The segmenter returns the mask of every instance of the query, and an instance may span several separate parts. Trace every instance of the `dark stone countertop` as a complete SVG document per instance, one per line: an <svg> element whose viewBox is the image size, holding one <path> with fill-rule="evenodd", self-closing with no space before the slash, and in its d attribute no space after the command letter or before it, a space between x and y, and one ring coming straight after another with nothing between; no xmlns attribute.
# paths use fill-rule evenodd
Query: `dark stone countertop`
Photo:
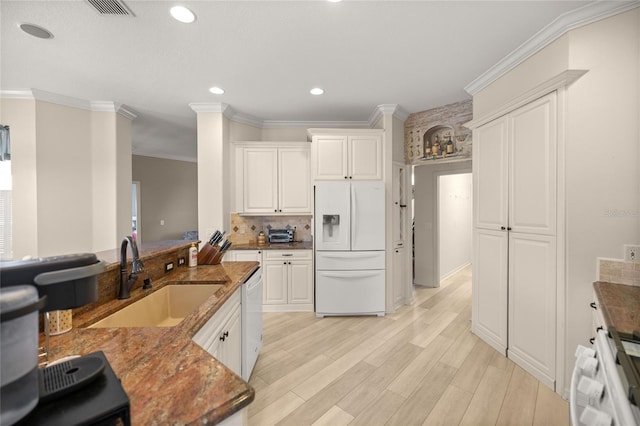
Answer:
<svg viewBox="0 0 640 426"><path fill-rule="evenodd" d="M232 244L229 250L291 250L312 249L314 244L310 241L301 241L303 242L279 243L268 243L259 245L256 241L256 243Z"/></svg>
<svg viewBox="0 0 640 426"><path fill-rule="evenodd" d="M604 282L595 282L594 285L596 296L601 306L603 315L605 322L608 327L613 327L616 331L629 334L640 331L640 287L628 285Z"/></svg>
<svg viewBox="0 0 640 426"><path fill-rule="evenodd" d="M67 333L50 337L50 361L76 354L80 355L102 350L130 399L132 425L161 424L197 424L218 423L248 405L254 398L253 388L194 342L191 338L246 280L258 266L258 262L225 262L219 265L202 265L192 268L180 268L159 281L154 282L151 290L133 289L131 299L111 301L91 311L73 317L73 329ZM90 329L84 328L168 284L207 283L225 281L225 286L221 288L195 311L174 327L124 328L100 328Z"/></svg>

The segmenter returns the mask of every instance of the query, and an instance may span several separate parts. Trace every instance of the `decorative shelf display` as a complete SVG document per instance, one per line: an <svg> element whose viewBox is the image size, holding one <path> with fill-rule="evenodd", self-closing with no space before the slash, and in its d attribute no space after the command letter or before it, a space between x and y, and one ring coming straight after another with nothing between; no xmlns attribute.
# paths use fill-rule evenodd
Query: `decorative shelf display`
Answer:
<svg viewBox="0 0 640 426"><path fill-rule="evenodd" d="M464 124L472 119L472 106L471 101L463 101L422 112L411 114L405 123L405 159L408 164L427 164L437 162L448 162L470 160L472 152L471 146L472 142L472 133L470 129L465 128Z"/></svg>

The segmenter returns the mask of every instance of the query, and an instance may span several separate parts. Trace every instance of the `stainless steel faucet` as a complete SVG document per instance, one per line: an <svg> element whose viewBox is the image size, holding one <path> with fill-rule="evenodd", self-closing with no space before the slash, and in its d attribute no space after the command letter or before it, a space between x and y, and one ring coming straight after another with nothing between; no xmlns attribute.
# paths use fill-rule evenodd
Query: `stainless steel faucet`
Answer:
<svg viewBox="0 0 640 426"><path fill-rule="evenodd" d="M131 236L127 236L121 243L120 262L120 281L118 299L126 299L130 298L130 292L131 288L138 278L138 274L145 272L144 266L143 262L139 259L139 254L136 242ZM128 243L131 247L132 257L132 269L131 274L127 275L127 260L126 251ZM147 277L144 281L143 289L147 289L151 288L150 280L147 273Z"/></svg>

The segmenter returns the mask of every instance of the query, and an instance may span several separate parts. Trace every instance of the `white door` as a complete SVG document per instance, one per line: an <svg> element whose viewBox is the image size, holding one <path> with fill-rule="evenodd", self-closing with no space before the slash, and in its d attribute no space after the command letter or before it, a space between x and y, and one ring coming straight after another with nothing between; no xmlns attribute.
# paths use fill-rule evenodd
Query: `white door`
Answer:
<svg viewBox="0 0 640 426"><path fill-rule="evenodd" d="M351 250L357 251L376 250L385 250L385 188L383 182L351 182Z"/></svg>
<svg viewBox="0 0 640 426"><path fill-rule="evenodd" d="M237 375L241 377L242 361L242 344L240 307L237 307L236 309L229 319L229 320L223 331L222 342L220 349L222 353L221 356L221 361Z"/></svg>
<svg viewBox="0 0 640 426"><path fill-rule="evenodd" d="M273 213L278 211L277 156L277 149L273 148L252 148L244 148L243 197L243 211L247 213Z"/></svg>
<svg viewBox="0 0 640 426"><path fill-rule="evenodd" d="M289 265L288 288L288 302L294 304L313 304L313 278L312 261L291 261Z"/></svg>
<svg viewBox="0 0 640 426"><path fill-rule="evenodd" d="M263 287L264 294L263 301L264 304L287 304L287 274L288 270L286 261L264 261Z"/></svg>
<svg viewBox="0 0 640 426"><path fill-rule="evenodd" d="M301 148L280 148L278 151L278 188L279 212L296 213L311 213L310 181L309 158L310 154L309 149Z"/></svg>
<svg viewBox="0 0 640 426"><path fill-rule="evenodd" d="M509 225L513 231L549 235L555 235L556 231L556 117L556 96L555 92L514 111L509 117L509 126L511 177L509 185Z"/></svg>
<svg viewBox="0 0 640 426"><path fill-rule="evenodd" d="M508 262L508 232L479 229L474 231L474 256L472 265L473 269L473 308L472 312L473 318L472 328L475 333L502 354L506 354L507 343L507 320Z"/></svg>
<svg viewBox="0 0 640 426"><path fill-rule="evenodd" d="M321 182L316 184L315 216L316 242L316 250L350 250L350 223L351 219L350 212L351 208L350 203L350 184L345 182Z"/></svg>
<svg viewBox="0 0 640 426"><path fill-rule="evenodd" d="M340 180L348 178L347 147L347 136L313 136L312 148L314 152L313 159L313 173L314 179L321 180Z"/></svg>
<svg viewBox="0 0 640 426"><path fill-rule="evenodd" d="M349 142L349 179L360 180L378 180L382 179L382 140L380 136L349 136L348 140Z"/></svg>
<svg viewBox="0 0 640 426"><path fill-rule="evenodd" d="M406 287L405 283L406 279L405 266L405 259L404 255L405 251L404 247L397 247L394 249L393 262L393 278L394 300L394 308L397 308L405 302L405 291Z"/></svg>
<svg viewBox="0 0 640 426"><path fill-rule="evenodd" d="M535 377L553 389L555 380L556 330L556 258L555 237L540 235L524 234L512 232L509 239L509 343L508 356Z"/></svg>
<svg viewBox="0 0 640 426"><path fill-rule="evenodd" d="M354 314L383 314L385 309L385 270L371 270L369 271L316 271L316 313L321 314L339 314L343 315Z"/></svg>
<svg viewBox="0 0 640 426"><path fill-rule="evenodd" d="M473 196L474 214L474 227L495 230L505 229L508 225L508 156L507 119L503 117L474 130L473 135L474 140L473 147L473 166L474 192Z"/></svg>

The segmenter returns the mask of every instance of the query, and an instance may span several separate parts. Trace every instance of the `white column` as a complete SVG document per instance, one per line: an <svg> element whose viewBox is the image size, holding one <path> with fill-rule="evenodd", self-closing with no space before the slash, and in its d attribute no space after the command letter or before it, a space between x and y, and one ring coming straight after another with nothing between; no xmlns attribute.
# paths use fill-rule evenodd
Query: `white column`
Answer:
<svg viewBox="0 0 640 426"><path fill-rule="evenodd" d="M223 231L229 224L230 190L231 186L229 168L230 155L229 140L229 120L223 115L228 105L217 103L198 103L189 105L197 114L197 149L198 179L198 229L200 241L206 241L216 229Z"/></svg>

